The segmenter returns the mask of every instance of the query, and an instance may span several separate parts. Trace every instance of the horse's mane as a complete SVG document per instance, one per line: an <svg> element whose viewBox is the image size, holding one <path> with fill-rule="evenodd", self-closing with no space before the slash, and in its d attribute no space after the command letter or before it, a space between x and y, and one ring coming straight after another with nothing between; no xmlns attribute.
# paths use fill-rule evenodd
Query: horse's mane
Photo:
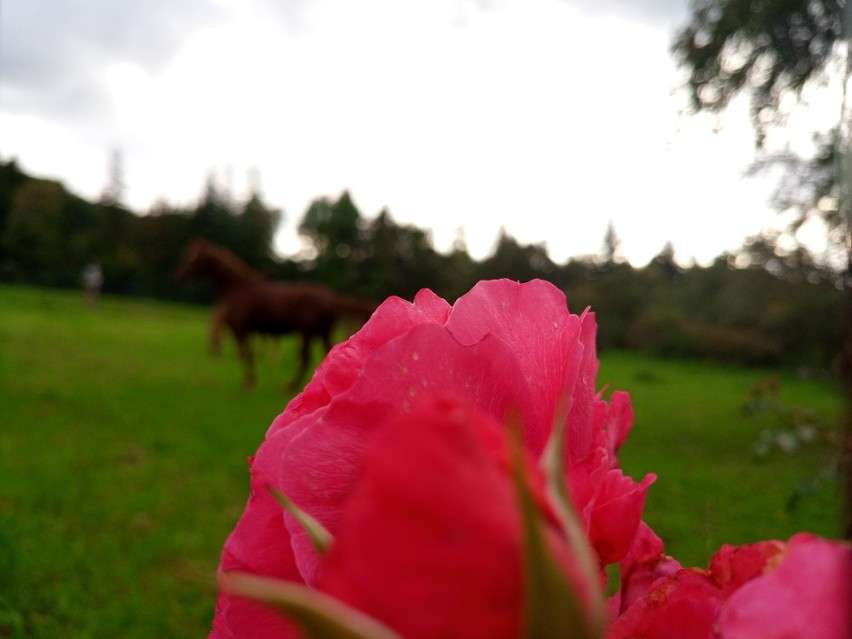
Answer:
<svg viewBox="0 0 852 639"><path fill-rule="evenodd" d="M341 293L335 293L335 309L338 314L345 317L362 323L368 320L378 306L377 302Z"/></svg>
<svg viewBox="0 0 852 639"><path fill-rule="evenodd" d="M240 287L250 283L262 281L266 279L260 272L253 269L229 249L199 237L189 244L177 269L177 275L179 279L183 279L195 277L207 277L211 279L220 293Z"/></svg>
<svg viewBox="0 0 852 639"><path fill-rule="evenodd" d="M203 250L213 257L223 268L242 279L253 280L265 279L265 276L258 271L252 268L230 250L224 247L205 240L200 240L203 244Z"/></svg>

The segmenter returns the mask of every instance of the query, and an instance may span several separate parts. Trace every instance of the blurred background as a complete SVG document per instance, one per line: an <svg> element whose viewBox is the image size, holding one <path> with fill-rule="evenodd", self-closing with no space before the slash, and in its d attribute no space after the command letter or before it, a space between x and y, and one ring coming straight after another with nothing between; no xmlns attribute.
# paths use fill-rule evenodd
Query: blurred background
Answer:
<svg viewBox="0 0 852 639"><path fill-rule="evenodd" d="M436 248L445 252L461 240L476 260L493 250L501 229L523 244L543 244L553 261L596 253L610 221L619 234L621 258L642 267L670 241L679 264L707 264L724 251L736 250L747 235L784 227L796 213L776 214L802 203L803 192L774 194L791 162L822 157L840 118L844 56L838 42L842 2L767 3L756 12L748 3L700 2L691 10L688 0L449 0L404 4L375 0L353 7L341 0L266 1L182 0L127 7L99 0L42 1L4 0L0 8L0 156L29 175L60 180L71 192L91 202L107 199L139 215L193 208L213 189L228 204L240 205L254 194L282 214L273 232L276 254L294 254L304 248L297 226L316 197L337 198L346 189L369 221L386 209L397 222L427 229ZM799 240L818 251L825 250L825 230L816 215L783 244ZM748 167L774 157L779 162L760 173Z"/></svg>
<svg viewBox="0 0 852 639"><path fill-rule="evenodd" d="M454 299L479 278L547 278L567 291L572 308L592 304L604 315L617 306L618 320L601 344L695 351L707 347L651 344L661 325L680 342L712 324L723 359L828 364L838 328L837 305L846 258L839 146L847 56L840 36L844 2L767 3L757 11L746 2L511 0L447 1L401 5L380 0L356 7L332 0L217 2L193 0L129 7L96 1L53 3L5 0L0 8L0 279L56 286L76 286L86 263L100 264L105 292L208 302L210 289L176 287L171 271L188 239L198 234L229 247L253 267L280 279L311 279L376 300L394 294L409 298L423 286ZM717 300L723 279L740 303ZM822 320L815 327L806 317L817 309Z"/></svg>

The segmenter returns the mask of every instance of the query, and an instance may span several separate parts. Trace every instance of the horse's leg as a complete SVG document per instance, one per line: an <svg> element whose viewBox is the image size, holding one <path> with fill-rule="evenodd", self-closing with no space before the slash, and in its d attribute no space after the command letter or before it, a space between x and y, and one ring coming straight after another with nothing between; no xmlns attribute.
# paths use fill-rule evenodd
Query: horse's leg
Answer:
<svg viewBox="0 0 852 639"><path fill-rule="evenodd" d="M321 337L325 348L326 354L328 354L332 348L333 344L331 338L331 327L323 332Z"/></svg>
<svg viewBox="0 0 852 639"><path fill-rule="evenodd" d="M288 390L292 390L298 387L304 378L307 372L310 360L311 335L306 332L301 335L300 361L299 366L294 376L288 385Z"/></svg>
<svg viewBox="0 0 852 639"><path fill-rule="evenodd" d="M252 388L256 382L254 358L249 340L248 335L236 336L238 345L240 357L244 366L244 371L243 386L246 388Z"/></svg>
<svg viewBox="0 0 852 639"><path fill-rule="evenodd" d="M225 317L227 310L226 302L222 301L217 304L212 315L209 330L209 347L212 355L217 356L221 354L221 348L222 334L225 323Z"/></svg>

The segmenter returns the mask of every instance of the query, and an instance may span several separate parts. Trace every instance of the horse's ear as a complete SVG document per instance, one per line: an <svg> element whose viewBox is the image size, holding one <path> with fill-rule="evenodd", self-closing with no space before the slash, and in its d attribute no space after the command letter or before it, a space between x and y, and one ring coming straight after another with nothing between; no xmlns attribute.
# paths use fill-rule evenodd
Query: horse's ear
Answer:
<svg viewBox="0 0 852 639"><path fill-rule="evenodd" d="M211 250L215 251L216 245L205 238L201 236L196 236L191 241L187 249L187 254L191 256L194 259L200 258L203 255L210 252Z"/></svg>

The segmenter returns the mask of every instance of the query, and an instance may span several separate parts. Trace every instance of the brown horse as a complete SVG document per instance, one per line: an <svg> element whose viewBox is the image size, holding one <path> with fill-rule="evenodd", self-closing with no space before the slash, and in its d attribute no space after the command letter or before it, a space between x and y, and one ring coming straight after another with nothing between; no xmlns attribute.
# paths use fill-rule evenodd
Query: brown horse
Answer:
<svg viewBox="0 0 852 639"><path fill-rule="evenodd" d="M375 303L340 294L320 284L304 282L283 282L271 280L251 268L228 249L198 237L188 245L176 271L178 279L205 278L211 280L217 292L218 301L213 313L210 328L210 348L215 353L219 352L222 330L227 325L235 339L244 367L244 386L251 387L256 381L254 357L249 338L252 333L276 336L291 333L299 333L301 337L300 364L290 384L291 389L301 383L308 369L310 357L310 346L314 338L320 338L327 352L332 348L331 332L336 323L345 318L365 322L376 308Z"/></svg>

